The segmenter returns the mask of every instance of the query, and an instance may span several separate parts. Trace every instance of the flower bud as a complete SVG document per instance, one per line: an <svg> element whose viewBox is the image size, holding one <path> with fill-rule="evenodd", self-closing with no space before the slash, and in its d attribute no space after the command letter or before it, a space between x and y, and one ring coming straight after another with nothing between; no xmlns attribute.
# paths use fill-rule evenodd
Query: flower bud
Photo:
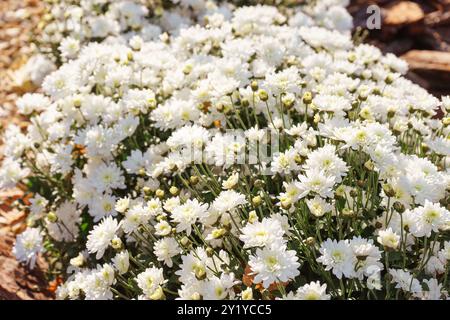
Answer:
<svg viewBox="0 0 450 320"><path fill-rule="evenodd" d="M316 113L314 116L313 121L316 125L317 124L320 122L321 118L319 114L320 113Z"/></svg>
<svg viewBox="0 0 450 320"><path fill-rule="evenodd" d="M78 256L71 259L70 260L70 264L75 267L82 267L84 263L84 258L81 252L80 254L79 252Z"/></svg>
<svg viewBox="0 0 450 320"><path fill-rule="evenodd" d="M258 217L255 210L253 210L249 212L248 222L251 223L253 223L258 220Z"/></svg>
<svg viewBox="0 0 450 320"><path fill-rule="evenodd" d="M294 100L294 99L288 96L283 96L281 100L282 100L283 106L285 108L289 110L290 109L293 107L295 101Z"/></svg>
<svg viewBox="0 0 450 320"><path fill-rule="evenodd" d="M345 217L350 218L354 217L356 215L354 211L348 208L344 208L342 211L342 215Z"/></svg>
<svg viewBox="0 0 450 320"><path fill-rule="evenodd" d="M165 194L164 190L160 189L157 189L155 193L156 196L161 199L164 198Z"/></svg>
<svg viewBox="0 0 450 320"><path fill-rule="evenodd" d="M265 89L260 89L258 92L259 97L261 101L265 101L264 102L268 100L269 97L267 91L263 90Z"/></svg>
<svg viewBox="0 0 450 320"><path fill-rule="evenodd" d="M343 185L341 185L336 189L335 194L338 197L344 197L345 193L345 186Z"/></svg>
<svg viewBox="0 0 450 320"><path fill-rule="evenodd" d="M193 66L190 64L188 64L184 66L183 71L184 74L187 75L191 73L193 69Z"/></svg>
<svg viewBox="0 0 450 320"><path fill-rule="evenodd" d="M52 211L48 213L47 216L47 220L52 223L54 223L58 220L58 216L55 214L56 213Z"/></svg>
<svg viewBox="0 0 450 320"><path fill-rule="evenodd" d="M394 79L394 78L393 74L389 74L385 79L385 83L389 85L393 83Z"/></svg>
<svg viewBox="0 0 450 320"><path fill-rule="evenodd" d="M195 270L195 276L197 279L197 280L201 281L205 279L206 279L207 275L205 270L203 269L205 268L200 267L196 267Z"/></svg>
<svg viewBox="0 0 450 320"><path fill-rule="evenodd" d="M260 188L264 187L264 183L265 184L263 180L259 179L257 179L256 181L255 179L254 186L256 188Z"/></svg>
<svg viewBox="0 0 450 320"><path fill-rule="evenodd" d="M215 252L213 248L209 247L206 249L206 253L208 257L213 257L213 256Z"/></svg>
<svg viewBox="0 0 450 320"><path fill-rule="evenodd" d="M364 166L367 170L372 171L374 170L374 163L370 160L369 160L365 162L364 165Z"/></svg>
<svg viewBox="0 0 450 320"><path fill-rule="evenodd" d="M191 297L191 300L197 301L199 300L203 300L202 296L197 292L195 292L191 295L190 299Z"/></svg>
<svg viewBox="0 0 450 320"><path fill-rule="evenodd" d="M385 193L388 197L392 197L396 195L395 191L391 185L386 183L385 185L384 183L382 187Z"/></svg>
<svg viewBox="0 0 450 320"><path fill-rule="evenodd" d="M184 236L180 241L180 242L182 246L187 247L190 243L190 241L188 237Z"/></svg>
<svg viewBox="0 0 450 320"><path fill-rule="evenodd" d="M357 57L355 53L351 52L350 54L349 52L348 58L347 58L350 63L352 63L356 61Z"/></svg>
<svg viewBox="0 0 450 320"><path fill-rule="evenodd" d="M152 300L165 300L166 298L163 290L161 286L158 286L158 287L154 292L153 294L149 296L149 299Z"/></svg>
<svg viewBox="0 0 450 320"><path fill-rule="evenodd" d="M171 195L175 196L179 194L179 189L175 186L171 186L173 187L170 187L169 191Z"/></svg>
<svg viewBox="0 0 450 320"><path fill-rule="evenodd" d="M193 185L193 186L197 184L198 184L199 180L199 177L197 176L191 176L189 180L190 180L191 185Z"/></svg>
<svg viewBox="0 0 450 320"><path fill-rule="evenodd" d="M144 186L143 189L142 189L145 195L150 195L152 191L150 187L146 186Z"/></svg>
<svg viewBox="0 0 450 320"><path fill-rule="evenodd" d="M252 91L256 92L257 91L259 87L258 86L258 82L256 81L252 81L250 86L251 86Z"/></svg>
<svg viewBox="0 0 450 320"><path fill-rule="evenodd" d="M111 246L116 250L120 250L122 248L122 244L123 244L120 238L116 237L115 238L111 240Z"/></svg>
<svg viewBox="0 0 450 320"><path fill-rule="evenodd" d="M308 91L304 93L302 98L303 104L304 102L307 106L308 105L312 103L312 93Z"/></svg>
<svg viewBox="0 0 450 320"><path fill-rule="evenodd" d="M401 214L406 210L404 205L401 203L397 201L395 202L394 202L393 206L396 211Z"/></svg>
<svg viewBox="0 0 450 320"><path fill-rule="evenodd" d="M311 237L309 237L305 240L305 244L309 246L312 246L316 243L315 238Z"/></svg>
<svg viewBox="0 0 450 320"><path fill-rule="evenodd" d="M243 291L242 292L241 297L242 295L242 300L253 300L253 292L251 288L249 287Z"/></svg>
<svg viewBox="0 0 450 320"><path fill-rule="evenodd" d="M252 199L252 203L254 206L258 206L262 203L262 199L261 196L258 195L258 196L253 197Z"/></svg>
<svg viewBox="0 0 450 320"><path fill-rule="evenodd" d="M216 229L212 231L212 234L211 232L213 238L215 239L219 239L223 237L225 234L226 236L227 230L223 228L219 228L221 229Z"/></svg>

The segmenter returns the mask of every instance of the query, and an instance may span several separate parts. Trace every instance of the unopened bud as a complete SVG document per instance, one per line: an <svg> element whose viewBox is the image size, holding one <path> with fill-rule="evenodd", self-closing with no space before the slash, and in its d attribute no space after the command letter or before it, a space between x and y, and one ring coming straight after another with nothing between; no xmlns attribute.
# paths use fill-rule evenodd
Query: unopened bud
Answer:
<svg viewBox="0 0 450 320"><path fill-rule="evenodd" d="M365 162L364 165L364 166L367 170L372 171L374 170L374 163L370 160L369 160Z"/></svg>
<svg viewBox="0 0 450 320"><path fill-rule="evenodd" d="M345 186L343 185L341 185L336 189L335 194L338 197L344 197L345 195Z"/></svg>
<svg viewBox="0 0 450 320"><path fill-rule="evenodd" d="M185 65L183 69L183 73L186 75L190 74L193 68L193 66L189 64L188 64L186 65Z"/></svg>
<svg viewBox="0 0 450 320"><path fill-rule="evenodd" d="M199 180L199 177L197 176L191 176L190 179L189 178L191 184L194 185L198 184Z"/></svg>
<svg viewBox="0 0 450 320"><path fill-rule="evenodd" d="M396 211L401 214L405 211L405 206L401 203L397 201L395 202L394 202L393 206Z"/></svg>
<svg viewBox="0 0 450 320"><path fill-rule="evenodd" d="M256 181L255 179L254 186L256 188L262 188L264 185L264 181L259 179L257 179Z"/></svg>
<svg viewBox="0 0 450 320"><path fill-rule="evenodd" d="M166 298L163 290L161 286L158 286L158 287L154 292L153 294L149 296L149 299L152 300L165 300L165 298Z"/></svg>
<svg viewBox="0 0 450 320"><path fill-rule="evenodd" d="M308 237L305 241L306 245L311 246L313 246L315 243L316 242L314 238L312 237Z"/></svg>
<svg viewBox="0 0 450 320"><path fill-rule="evenodd" d="M52 211L48 213L47 216L47 220L52 223L55 223L58 219L57 215Z"/></svg>
<svg viewBox="0 0 450 320"><path fill-rule="evenodd" d="M171 195L175 196L179 194L179 189L175 186L171 186L173 187L170 187L169 191L171 194Z"/></svg>
<svg viewBox="0 0 450 320"><path fill-rule="evenodd" d="M197 292L195 292L191 295L190 299L191 297L191 300L196 301L202 300L203 299L201 295Z"/></svg>
<svg viewBox="0 0 450 320"><path fill-rule="evenodd" d="M352 210L348 208L344 208L342 211L342 214L344 217L351 218L355 216L355 212Z"/></svg>
<svg viewBox="0 0 450 320"><path fill-rule="evenodd" d="M221 229L217 229L213 230L211 234L214 239L219 239L223 237L227 232L227 230L223 228L219 228Z"/></svg>
<svg viewBox="0 0 450 320"><path fill-rule="evenodd" d="M252 91L256 92L258 89L259 88L258 83L257 81L252 81L250 86L251 86Z"/></svg>
<svg viewBox="0 0 450 320"><path fill-rule="evenodd" d="M302 98L303 104L304 102L307 106L308 105L312 103L312 93L308 91L304 93Z"/></svg>
<svg viewBox="0 0 450 320"><path fill-rule="evenodd" d="M143 189L142 189L145 195L150 195L152 191L150 187L146 186L144 186Z"/></svg>
<svg viewBox="0 0 450 320"><path fill-rule="evenodd" d="M84 258L82 254L80 253L79 252L78 256L71 259L70 260L70 264L75 267L82 267L84 263Z"/></svg>
<svg viewBox="0 0 450 320"><path fill-rule="evenodd" d="M206 249L206 253L208 257L213 257L213 256L215 252L213 248L209 247Z"/></svg>
<svg viewBox="0 0 450 320"><path fill-rule="evenodd" d="M155 193L156 196L161 199L164 198L165 194L164 190L160 189L157 189Z"/></svg>
<svg viewBox="0 0 450 320"><path fill-rule="evenodd" d="M261 101L267 101L269 97L267 91L266 91L262 89L258 91L258 94Z"/></svg>
<svg viewBox="0 0 450 320"><path fill-rule="evenodd" d="M395 191L391 185L386 183L385 185L384 183L382 187L385 193L388 197L392 197L395 196Z"/></svg>
<svg viewBox="0 0 450 320"><path fill-rule="evenodd" d="M385 83L389 85L393 83L394 80L394 76L391 74L389 74L385 79Z"/></svg>
<svg viewBox="0 0 450 320"><path fill-rule="evenodd" d="M258 206L262 203L262 199L261 196L258 195L258 196L253 197L252 199L252 203L254 206Z"/></svg>
<svg viewBox="0 0 450 320"><path fill-rule="evenodd" d="M258 220L258 217L255 210L253 210L249 212L249 216L248 221L249 223L253 223Z"/></svg>
<svg viewBox="0 0 450 320"><path fill-rule="evenodd" d="M205 270L203 269L205 268L197 267L199 268L195 268L195 276L197 279L197 280L201 281L205 279L207 275Z"/></svg>
<svg viewBox="0 0 450 320"><path fill-rule="evenodd" d="M188 237L184 236L180 241L180 242L182 246L187 247L190 243L190 241Z"/></svg>
<svg viewBox="0 0 450 320"><path fill-rule="evenodd" d="M122 242L120 238L116 237L115 238L111 240L111 246L116 250L120 250L122 247Z"/></svg>

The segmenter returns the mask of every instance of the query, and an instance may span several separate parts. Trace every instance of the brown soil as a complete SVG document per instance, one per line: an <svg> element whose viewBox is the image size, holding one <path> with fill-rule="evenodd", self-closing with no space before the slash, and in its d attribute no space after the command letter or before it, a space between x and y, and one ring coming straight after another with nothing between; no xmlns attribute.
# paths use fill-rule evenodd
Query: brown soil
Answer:
<svg viewBox="0 0 450 320"><path fill-rule="evenodd" d="M438 97L445 95L450 95L450 0L405 1L379 0L353 0L349 10L354 17L355 25L365 28L368 17L367 9L369 5L376 4L381 8L382 20L381 30L371 30L367 41L379 47L384 52L391 52L405 59L410 64L410 71L407 76L413 81L419 84Z"/></svg>
<svg viewBox="0 0 450 320"><path fill-rule="evenodd" d="M27 124L16 114L14 102L19 96L33 88L18 87L14 84L13 77L14 71L24 64L33 50L30 40L32 32L37 25L39 21L43 6L39 0L1 0L0 5L0 138L2 134L2 127L9 123L16 123L22 126ZM49 299L52 295L46 290L47 284L44 274L45 263L40 260L34 270L28 270L25 266L21 266L12 255L11 249L14 243L15 235L24 229L25 214L11 207L16 199L23 197L23 193L20 189L0 190L0 299ZM0 140L0 162L2 157L1 138Z"/></svg>

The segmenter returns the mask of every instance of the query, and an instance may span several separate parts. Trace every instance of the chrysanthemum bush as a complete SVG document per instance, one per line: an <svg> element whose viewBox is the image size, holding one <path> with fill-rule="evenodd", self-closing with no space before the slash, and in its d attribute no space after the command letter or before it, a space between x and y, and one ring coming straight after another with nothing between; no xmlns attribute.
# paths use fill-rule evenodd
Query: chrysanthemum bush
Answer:
<svg viewBox="0 0 450 320"><path fill-rule="evenodd" d="M180 28L198 23L203 25L207 24L218 25L225 19L229 19L235 6L251 2L256 3L274 2L261 0L249 1L235 0L231 1L213 0L159 0L153 1L139 0L50 0L47 12L42 22L42 33L37 35L38 48L43 52L49 54L50 59L58 63L75 58L83 44L92 42L125 43L134 36L139 36L145 41L150 41L155 39L165 32L172 34L177 34ZM316 25L340 31L348 31L352 25L352 18L343 6L348 5L348 0L295 1L289 0L279 0L276 5L290 15L297 15L295 19L306 25Z"/></svg>
<svg viewBox="0 0 450 320"><path fill-rule="evenodd" d="M81 50L78 56L44 79L43 94L24 95L17 106L32 118L26 134L13 125L5 131L6 157L0 170L0 186L7 187L23 182L32 194L28 229L18 237L13 251L19 260L33 265L38 254L44 255L50 263L52 272L65 280L56 293L60 299L447 299L450 250L449 176L449 98L437 99L402 76L407 70L406 63L369 45L354 45L348 33L311 25L296 15L285 16L272 6L242 7L205 25L179 29L179 34L152 41L135 38L127 44L91 44Z"/></svg>
<svg viewBox="0 0 450 320"><path fill-rule="evenodd" d="M196 24L205 25L219 25L230 18L233 8L240 5L253 3L274 3L274 1L264 0L247 1L243 0L223 1L203 0L50 0L46 0L46 13L34 38L36 45L36 53L16 75L16 82L20 85L31 83L40 86L45 76L63 63L69 60L77 58L83 46L92 42L115 43L126 44L131 40L137 47L141 41L149 41L166 37L171 34L178 34L180 28ZM344 7L348 4L349 0L328 0L314 1L281 0L275 2L280 9L299 23L310 26L315 25L330 29L348 32L352 26L352 18Z"/></svg>

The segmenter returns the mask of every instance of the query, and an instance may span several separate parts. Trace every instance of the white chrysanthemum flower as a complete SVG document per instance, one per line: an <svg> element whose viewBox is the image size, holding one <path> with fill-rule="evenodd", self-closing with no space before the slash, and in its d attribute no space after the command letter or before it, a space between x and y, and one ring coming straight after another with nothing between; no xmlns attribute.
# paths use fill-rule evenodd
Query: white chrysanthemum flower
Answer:
<svg viewBox="0 0 450 320"><path fill-rule="evenodd" d="M269 247L265 247L262 249L257 249L255 255L250 256L249 262L248 262L253 274L255 274L254 283L262 283L265 288L269 288L270 285L276 282L287 282L293 279L300 274L299 270L300 264L294 250L286 250L286 246L282 244L276 243Z"/></svg>
<svg viewBox="0 0 450 320"><path fill-rule="evenodd" d="M181 253L181 249L179 246L177 241L173 238L166 238L168 237L156 241L153 248L154 250L155 256L157 257L158 261L162 261L166 265L169 267L173 266L172 258L177 255Z"/></svg>
<svg viewBox="0 0 450 320"><path fill-rule="evenodd" d="M385 247L393 249L397 249L400 243L400 236L391 229L393 228L389 228L385 230L380 230L378 233L377 241L382 245Z"/></svg>
<svg viewBox="0 0 450 320"><path fill-rule="evenodd" d="M96 253L96 259L100 259L104 254L105 250L111 245L111 241L116 237L116 234L119 228L119 224L116 219L114 219L110 216L103 219L98 225L94 226L94 228L89 234L87 238L86 246L90 254L91 253Z"/></svg>
<svg viewBox="0 0 450 320"><path fill-rule="evenodd" d="M283 238L284 232L279 221L274 219L265 218L260 222L248 223L245 227L241 229L242 234L239 237L240 240L244 242L244 248L261 247L270 246L274 243L280 243L284 242Z"/></svg>
<svg viewBox="0 0 450 320"><path fill-rule="evenodd" d="M145 270L145 271L137 275L136 280L138 286L142 291L146 299L152 299L154 294L158 292L158 288L166 282L163 275L163 269L152 267Z"/></svg>
<svg viewBox="0 0 450 320"><path fill-rule="evenodd" d="M404 270L398 269L389 269L389 273L392 277L392 283L396 283L396 288L401 289L406 292L410 292L416 294L418 294L422 292L422 288L419 281L413 277L410 272Z"/></svg>
<svg viewBox="0 0 450 320"><path fill-rule="evenodd" d="M43 249L43 239L41 230L38 228L27 228L24 232L17 236L16 241L13 248L13 253L17 259L22 262L27 262L32 270L34 267L36 262L37 256Z"/></svg>
<svg viewBox="0 0 450 320"><path fill-rule="evenodd" d="M189 199L187 202L173 209L171 216L173 221L176 223L176 228L177 232L187 231L186 232L189 236L192 230L192 225L196 223L199 219L205 217L207 214L208 204L201 204L198 200L194 199L194 200Z"/></svg>
<svg viewBox="0 0 450 320"><path fill-rule="evenodd" d="M113 262L114 266L119 273L120 274L124 274L128 271L130 263L129 262L129 252L126 250L124 250L115 255L115 256L112 260L112 264Z"/></svg>
<svg viewBox="0 0 450 320"><path fill-rule="evenodd" d="M325 270L332 270L333 273L337 278L342 279L342 275L348 278L354 277L355 273L354 269L356 262L356 257L348 241L339 241L328 239L322 243L319 250L322 255L316 260L321 263L325 266Z"/></svg>
<svg viewBox="0 0 450 320"><path fill-rule="evenodd" d="M430 237L432 231L437 233L442 229L450 224L450 212L438 204L434 204L425 199L424 206L416 208L412 211L414 218L414 223L411 228L411 232L414 236L419 237L424 237L422 236Z"/></svg>
<svg viewBox="0 0 450 320"><path fill-rule="evenodd" d="M320 217L327 213L332 211L333 207L333 206L329 204L329 203L320 197L316 196L312 199L307 199L306 202L307 205L312 214L317 217Z"/></svg>
<svg viewBox="0 0 450 320"><path fill-rule="evenodd" d="M287 299L304 300L330 300L331 296L326 293L327 284L323 284L321 285L319 281L315 281L317 282L311 282L302 286L298 288L296 292L290 296L287 297Z"/></svg>

